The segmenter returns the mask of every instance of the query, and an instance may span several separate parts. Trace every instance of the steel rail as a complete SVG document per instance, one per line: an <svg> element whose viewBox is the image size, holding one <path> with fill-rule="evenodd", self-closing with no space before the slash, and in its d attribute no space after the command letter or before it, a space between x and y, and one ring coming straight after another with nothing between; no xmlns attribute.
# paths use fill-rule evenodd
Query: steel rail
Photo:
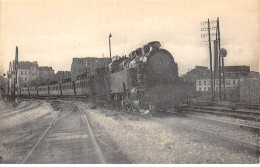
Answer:
<svg viewBox="0 0 260 167"><path fill-rule="evenodd" d="M21 164L23 164L27 161L34 151L45 136L47 133L56 122L61 119L68 115L73 111L75 107L73 107L70 111L70 112L60 117L59 116L61 112L59 109L58 113L49 125L47 129L45 130L37 141L35 145L33 147L28 153L25 158L21 161Z"/></svg>
<svg viewBox="0 0 260 167"><path fill-rule="evenodd" d="M86 123L90 134L90 136L92 139L95 149L96 152L99 159L100 163L105 164L106 162L106 161L102 153L99 145L93 132L88 119L86 115L81 109L82 108L78 107L76 103L74 103L76 108L81 112L83 117L84 117Z"/></svg>
<svg viewBox="0 0 260 167"><path fill-rule="evenodd" d="M189 108L205 109L208 110L215 111L219 111L233 113L248 114L259 114L260 117L260 112L258 111L249 111L237 110L233 110L222 108L217 108L207 107L195 106L191 106Z"/></svg>
<svg viewBox="0 0 260 167"><path fill-rule="evenodd" d="M31 101L30 103L25 105L25 106L19 108L15 108L14 110L7 109L9 110L4 110L4 112L1 112L0 115L3 115L9 112L12 112L23 109L31 105L32 103Z"/></svg>
<svg viewBox="0 0 260 167"><path fill-rule="evenodd" d="M35 106L28 108L27 108L20 110L15 110L14 112L10 113L6 113L1 115L0 117L1 119L4 118L9 117L16 114L27 111L35 109L41 106L42 106L42 102L41 102Z"/></svg>
<svg viewBox="0 0 260 167"><path fill-rule="evenodd" d="M210 122L214 122L224 124L230 126L241 127L245 129L259 133L260 133L260 127L257 127L248 125L242 124L231 122L221 120L210 118L202 117L189 114L183 113L182 113L178 115L182 115L198 119L204 120ZM178 113L173 113L176 114Z"/></svg>
<svg viewBox="0 0 260 167"><path fill-rule="evenodd" d="M260 145L259 145L252 143L251 143L244 141L234 138L226 136L212 132L204 129L199 128L192 126L186 125L185 126L182 122L180 126L180 124L175 124L174 122L174 125L180 127L180 128L182 127L186 129L191 130L191 129L194 130L202 132L205 134L220 138L220 139L229 141L237 144L241 146L243 146L247 148L255 150L259 152L260 152Z"/></svg>
<svg viewBox="0 0 260 167"><path fill-rule="evenodd" d="M10 112L20 110L29 106L33 103L31 102L22 107L18 108L16 108L13 110L7 109L9 110L4 110L4 111L0 113L0 115Z"/></svg>
<svg viewBox="0 0 260 167"><path fill-rule="evenodd" d="M228 116L236 118L238 118L246 120L250 120L259 121L260 119L260 117L255 117L251 116L243 115L232 113L228 113L216 111L211 111L204 109L205 110L201 109L197 109L185 108L182 110L189 111L203 113L211 114L216 115L224 116Z"/></svg>

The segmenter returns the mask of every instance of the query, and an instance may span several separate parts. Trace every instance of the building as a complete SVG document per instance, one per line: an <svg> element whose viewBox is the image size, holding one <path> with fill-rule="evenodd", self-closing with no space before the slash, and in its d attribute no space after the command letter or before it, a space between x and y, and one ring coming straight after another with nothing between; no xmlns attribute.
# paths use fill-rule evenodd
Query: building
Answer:
<svg viewBox="0 0 260 167"><path fill-rule="evenodd" d="M96 69L106 67L111 62L110 58L102 58L90 57L87 57L83 58L73 58L73 61L71 65L71 77L72 81L73 81L77 80L78 77L82 75L95 75L96 73Z"/></svg>
<svg viewBox="0 0 260 167"><path fill-rule="evenodd" d="M250 72L250 66L224 66L224 72L225 76L229 77L230 76L236 77L241 76L248 76Z"/></svg>
<svg viewBox="0 0 260 167"><path fill-rule="evenodd" d="M196 95L196 79L201 78L203 78L205 76L209 76L210 74L210 69L209 71L208 67L200 66L195 66L195 68L190 70L185 74L182 77L184 81L187 85L187 86L189 97L195 97Z"/></svg>
<svg viewBox="0 0 260 167"><path fill-rule="evenodd" d="M205 76L201 77L197 79L196 80L196 91L211 91L211 81L210 76ZM239 79L238 77L231 77L229 76L225 78L225 86L226 90L230 90L234 88L238 85ZM219 79L217 79L219 78L215 79L215 91L218 91L219 89ZM221 83L222 89L223 87L223 79Z"/></svg>
<svg viewBox="0 0 260 167"><path fill-rule="evenodd" d="M52 67L44 66L42 66L38 68L37 73L37 78L45 78L43 79L49 78L53 78L54 76L54 69L53 71Z"/></svg>
<svg viewBox="0 0 260 167"><path fill-rule="evenodd" d="M195 68L189 71L185 74L182 76L184 80L184 81L192 83L194 83L194 87L195 85L196 79L197 79L203 76L207 76L210 75L210 69L209 71L208 67L200 66L195 66Z"/></svg>
<svg viewBox="0 0 260 167"><path fill-rule="evenodd" d="M24 85L22 84L26 84L29 81L35 80L37 77L38 63L35 61L36 62L22 61L18 63L17 77L18 79L17 86L19 87Z"/></svg>
<svg viewBox="0 0 260 167"><path fill-rule="evenodd" d="M238 83L239 78L252 76L251 77L251 78L259 75L257 72L250 72L250 67L248 66L226 66L224 67L225 83L225 88L228 89L233 89ZM198 76L196 79L196 91L210 91L211 84L210 73L209 71L207 74ZM215 86L215 90L219 90L219 73L220 72L216 71ZM222 80L222 88L224 82Z"/></svg>
<svg viewBox="0 0 260 167"><path fill-rule="evenodd" d="M260 85L259 74L258 72L250 71L248 73L249 66L241 66L241 68L236 68L240 66L235 66L235 68L231 67L233 66L229 66L226 68L225 75L225 94L226 98L225 101L235 102L240 103L255 104L259 104L259 99L260 93L259 89ZM209 100L211 95L211 82L210 75L206 76L203 76L197 79L196 80L196 87L197 97L201 99L202 100ZM215 97L219 97L219 79L218 76L215 80ZM224 82L222 78L221 83L222 97L224 97L223 88L223 84ZM215 98L216 101L219 98ZM238 69L237 71L233 69Z"/></svg>
<svg viewBox="0 0 260 167"><path fill-rule="evenodd" d="M58 71L54 76L53 80L57 82L58 83L63 82L69 80L71 80L71 72L69 71Z"/></svg>
<svg viewBox="0 0 260 167"><path fill-rule="evenodd" d="M54 72L54 70L50 67L45 66L39 67L37 61L32 62L26 61L21 61L19 62L18 63L17 76L18 80L17 83L17 87L21 87L28 86L28 83L35 82L34 84L38 83L39 80L39 83L44 80L48 80L52 78L53 78ZM11 82L9 83L11 84L13 83L14 75L15 77L15 72L8 71L9 78L13 78Z"/></svg>

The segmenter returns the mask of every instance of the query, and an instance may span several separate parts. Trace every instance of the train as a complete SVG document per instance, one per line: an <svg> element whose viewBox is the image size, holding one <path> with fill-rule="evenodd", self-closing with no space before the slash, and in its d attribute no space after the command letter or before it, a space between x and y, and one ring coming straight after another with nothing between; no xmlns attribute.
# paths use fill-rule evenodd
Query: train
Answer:
<svg viewBox="0 0 260 167"><path fill-rule="evenodd" d="M170 52L165 49L162 49L159 41L153 41L133 51L127 56L125 55L114 60L105 68L96 69L96 74L89 76L80 78L75 81L71 81L64 83L55 84L51 85L24 87L17 90L16 94L22 97L52 96L57 97L63 96L64 97L76 96L93 97L101 99L105 99L118 105L123 109L133 111L133 110L142 111L148 111L153 114L157 111L165 111L172 110L180 112L186 101L187 93L185 88L185 84L178 75L178 66Z"/></svg>

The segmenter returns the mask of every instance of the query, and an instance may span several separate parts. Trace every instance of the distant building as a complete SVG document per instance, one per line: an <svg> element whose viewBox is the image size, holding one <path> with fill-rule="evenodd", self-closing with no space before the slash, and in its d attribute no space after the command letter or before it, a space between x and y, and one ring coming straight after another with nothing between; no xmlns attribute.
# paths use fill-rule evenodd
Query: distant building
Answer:
<svg viewBox="0 0 260 167"><path fill-rule="evenodd" d="M211 91L211 82L210 75L208 76L204 76L197 79L196 80L196 91ZM225 77L225 86L226 90L229 90L234 88L236 88L234 87L238 85L238 79L240 78L236 77L232 77L228 76L229 77ZM218 91L219 89L219 79L217 79L219 78L215 79L215 91ZM223 88L223 79L221 82L222 90Z"/></svg>
<svg viewBox="0 0 260 167"><path fill-rule="evenodd" d="M35 61L36 62L22 61L18 63L18 70L17 74L18 82L17 81L18 86L23 86L20 84L24 83L27 83L28 81L35 80L37 77L38 63Z"/></svg>
<svg viewBox="0 0 260 167"><path fill-rule="evenodd" d="M258 104L259 102L259 98L260 94L259 89L260 85L259 74L258 72L251 71L247 71L251 69L250 68L249 66L227 66L225 69L225 79L226 101L253 104ZM196 87L197 97L201 98L202 100L206 100L210 99L211 93L211 86L212 86L211 82L210 75L206 75L200 77L196 79ZM217 98L219 95L219 79L217 76L215 79L215 94ZM222 77L221 83L222 97L222 99L224 95L223 92L223 88L224 90L223 84L224 82ZM218 100L218 98L215 99ZM218 72L217 75L218 77Z"/></svg>
<svg viewBox="0 0 260 167"><path fill-rule="evenodd" d="M37 74L37 78L42 78L46 79L49 78L49 79L54 77L54 69L53 71L52 67L44 66L42 66L38 68Z"/></svg>
<svg viewBox="0 0 260 167"><path fill-rule="evenodd" d="M59 83L63 81L65 81L71 79L71 72L69 71L58 71L54 76L53 80L57 81Z"/></svg>
<svg viewBox="0 0 260 167"><path fill-rule="evenodd" d="M195 66L195 68L189 71L185 74L182 77L184 81L185 81L188 86L187 85L188 89L187 87L189 94L188 92L189 96L190 97L194 97L196 94L196 79L206 77L204 76L209 76L210 74L210 69L209 71L208 67L200 66Z"/></svg>
<svg viewBox="0 0 260 167"><path fill-rule="evenodd" d="M27 86L28 82L33 81L39 80L41 81L46 79L47 80L52 78L54 74L54 70L50 67L45 66L39 67L37 61L32 62L26 61L20 61L19 63L18 61L17 79L18 77L17 85L18 87L22 87ZM13 75L9 77L13 79L12 80L9 84L10 84L10 88L13 81L15 74L15 72L7 71L8 75Z"/></svg>
<svg viewBox="0 0 260 167"><path fill-rule="evenodd" d="M110 62L110 58L102 58L90 57L87 57L83 58L73 58L73 61L71 65L71 77L72 81L78 80L77 79L77 77L81 75L95 75L97 67L98 68L102 68L108 66L108 65Z"/></svg>
<svg viewBox="0 0 260 167"><path fill-rule="evenodd" d="M241 76L248 76L250 72L250 66L224 66L224 72L225 76L229 77L230 76L234 76L232 77L238 76L236 77Z"/></svg>
<svg viewBox="0 0 260 167"><path fill-rule="evenodd" d="M182 76L184 80L184 81L188 82L193 83L195 84L196 80L197 79L203 76L207 76L210 75L210 69L209 71L208 67L200 66L195 66L195 68L189 71L185 74Z"/></svg>

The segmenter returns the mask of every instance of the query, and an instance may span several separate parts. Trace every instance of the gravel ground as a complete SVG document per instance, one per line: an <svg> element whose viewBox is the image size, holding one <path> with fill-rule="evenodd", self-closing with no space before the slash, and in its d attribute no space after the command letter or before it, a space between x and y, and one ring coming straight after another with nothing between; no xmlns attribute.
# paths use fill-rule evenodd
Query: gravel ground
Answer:
<svg viewBox="0 0 260 167"><path fill-rule="evenodd" d="M192 131L188 131L174 126L174 124L178 124L178 120L175 118L160 118L145 116L141 116L137 114L131 114L109 110L104 108L98 107L99 108L90 111L91 118L96 120L100 126L104 127L109 135L110 135L124 153L131 159L138 163L247 163L258 163L258 157L254 154L237 148L233 148L231 145L210 137ZM80 102L77 104L79 104L82 109L89 110L92 104Z"/></svg>

